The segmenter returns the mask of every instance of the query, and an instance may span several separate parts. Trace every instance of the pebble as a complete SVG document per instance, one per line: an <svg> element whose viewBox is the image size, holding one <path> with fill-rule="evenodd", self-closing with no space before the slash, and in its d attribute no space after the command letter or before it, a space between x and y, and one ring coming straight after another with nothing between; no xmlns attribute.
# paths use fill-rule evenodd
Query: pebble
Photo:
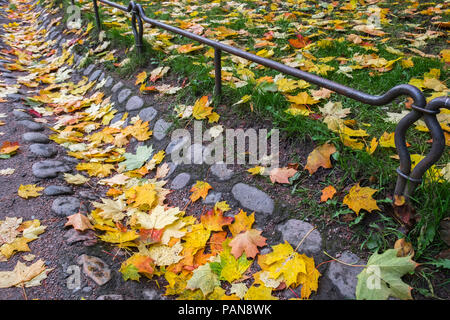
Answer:
<svg viewBox="0 0 450 320"><path fill-rule="evenodd" d="M178 164L171 162L167 162L167 164L169 167L169 171L167 175L166 174L166 178L167 178L175 171L178 166Z"/></svg>
<svg viewBox="0 0 450 320"><path fill-rule="evenodd" d="M132 96L128 101L125 107L126 110L128 111L132 111L136 110L141 109L144 104L144 103L143 99L138 96Z"/></svg>
<svg viewBox="0 0 450 320"><path fill-rule="evenodd" d="M25 126L28 130L35 131L41 131L45 129L45 127L40 123L38 123L33 121L27 120L22 120L18 122L21 125Z"/></svg>
<svg viewBox="0 0 450 320"><path fill-rule="evenodd" d="M52 211L58 216L66 217L81 211L81 207L80 209L81 204L79 199L74 197L69 196L67 197L61 197L54 200L52 204Z"/></svg>
<svg viewBox="0 0 450 320"><path fill-rule="evenodd" d="M122 295L116 294L110 294L108 295L102 295L97 298L97 300L124 300Z"/></svg>
<svg viewBox="0 0 450 320"><path fill-rule="evenodd" d="M214 204L220 201L221 201L222 197L222 193L220 192L216 192L213 191L209 192L205 199L202 202L205 204Z"/></svg>
<svg viewBox="0 0 450 320"><path fill-rule="evenodd" d="M26 142L37 143L49 143L50 141L46 134L35 132L27 132L23 134L23 138Z"/></svg>
<svg viewBox="0 0 450 320"><path fill-rule="evenodd" d="M96 241L97 239L93 230L87 230L82 232L76 230L72 228L71 228L65 232L64 237L65 239L66 237L66 242L70 245L77 242L84 241Z"/></svg>
<svg viewBox="0 0 450 320"><path fill-rule="evenodd" d="M92 64L90 65L83 71L83 75L86 76L90 74L92 72L95 67L95 66L96 65Z"/></svg>
<svg viewBox="0 0 450 320"><path fill-rule="evenodd" d="M52 157L57 154L57 150L54 146L49 144L44 144L36 143L29 146L29 150L34 154L39 156L48 158Z"/></svg>
<svg viewBox="0 0 450 320"><path fill-rule="evenodd" d="M123 103L130 95L131 94L131 90L127 88L125 88L120 91L117 98L119 104Z"/></svg>
<svg viewBox="0 0 450 320"><path fill-rule="evenodd" d="M152 107L148 107L143 109L138 114L140 119L144 122L149 121L149 122L153 120L157 114L157 111Z"/></svg>
<svg viewBox="0 0 450 320"><path fill-rule="evenodd" d="M172 124L171 122L167 122L163 119L160 119L156 121L156 122L153 129L153 134L154 138L158 140L162 140L166 135Z"/></svg>
<svg viewBox="0 0 450 320"><path fill-rule="evenodd" d="M230 179L233 175L234 171L230 169L228 169L226 164L224 163L219 163L212 165L210 168L211 173L218 178L219 181L226 181Z"/></svg>
<svg viewBox="0 0 450 320"><path fill-rule="evenodd" d="M281 232L283 241L287 241L295 248L306 235L314 226L306 222L296 219L290 219L284 223L277 226L277 230ZM322 238L318 230L313 230L305 239L302 243L298 250L299 253L303 253L309 256L314 256L319 255L322 251Z"/></svg>
<svg viewBox="0 0 450 320"><path fill-rule="evenodd" d="M82 265L84 274L92 279L96 283L101 286L108 282L111 278L111 271L108 265L101 259L97 257L84 254L78 258L77 263Z"/></svg>
<svg viewBox="0 0 450 320"><path fill-rule="evenodd" d="M44 161L40 161L33 164L32 169L33 175L38 178L52 178L56 177L59 173L63 172L67 172L71 170L71 168L67 165L60 161L54 160L42 160Z"/></svg>
<svg viewBox="0 0 450 320"><path fill-rule="evenodd" d="M156 289L146 289L142 291L142 293L143 299L148 300L166 300L166 298L159 293Z"/></svg>
<svg viewBox="0 0 450 320"><path fill-rule="evenodd" d="M121 82L116 83L114 86L113 86L111 90L114 94L116 92L121 88L122 88L124 84Z"/></svg>
<svg viewBox="0 0 450 320"><path fill-rule="evenodd" d="M98 198L98 196L92 192L90 191L80 191L79 193L80 197L81 197L88 200L97 200Z"/></svg>
<svg viewBox="0 0 450 320"><path fill-rule="evenodd" d="M91 74L89 78L89 82L91 82L97 80L100 75L102 71L103 70L98 70L100 69L96 70Z"/></svg>
<svg viewBox="0 0 450 320"><path fill-rule="evenodd" d="M17 120L29 119L29 120L33 118L31 115L23 111L19 110L13 110L13 112L12 113Z"/></svg>
<svg viewBox="0 0 450 320"><path fill-rule="evenodd" d="M105 89L106 88L112 87L111 86L113 83L114 79L110 76L108 76L104 85Z"/></svg>
<svg viewBox="0 0 450 320"><path fill-rule="evenodd" d="M71 187L67 186L50 185L44 189L44 195L49 196L66 195L73 194L73 191Z"/></svg>
<svg viewBox="0 0 450 320"><path fill-rule="evenodd" d="M232 187L232 192L233 197L240 203L240 205L252 211L264 213L268 214L272 214L274 207L274 203L272 199L264 192L256 188L243 183L238 183Z"/></svg>
<svg viewBox="0 0 450 320"><path fill-rule="evenodd" d="M191 175L188 173L180 173L174 178L171 184L171 189L176 190L178 190L184 188L189 182L191 178Z"/></svg>
<svg viewBox="0 0 450 320"><path fill-rule="evenodd" d="M329 265L324 275L333 285L336 289L344 298L349 299L356 299L356 294L355 296L357 282L358 280L357 276L363 269L363 267L354 267L345 265L336 261L332 261ZM344 251L341 255L337 257L339 260L349 264L365 265L365 262L361 260L358 256L349 251Z"/></svg>

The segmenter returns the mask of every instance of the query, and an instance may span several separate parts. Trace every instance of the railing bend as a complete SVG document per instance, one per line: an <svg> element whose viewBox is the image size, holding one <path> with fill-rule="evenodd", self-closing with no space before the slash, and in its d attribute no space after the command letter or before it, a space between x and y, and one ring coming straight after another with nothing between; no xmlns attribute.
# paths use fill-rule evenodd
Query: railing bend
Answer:
<svg viewBox="0 0 450 320"><path fill-rule="evenodd" d="M131 0L127 7L107 0L92 0L95 13L96 23L99 31L101 27L98 5L99 2L123 11L131 13L131 25L135 41L135 46L140 54L143 50L143 21L149 23L153 26L175 33L207 45L214 48L215 84L214 95L219 98L221 94L221 55L222 51L257 63L280 72L303 80L366 104L377 106L388 104L400 96L410 96L413 100L412 111L403 118L398 124L395 131L395 144L400 160L400 165L397 169L398 176L394 194L404 196L408 200L421 180L423 175L443 154L445 147L445 139L443 131L438 122L436 116L442 108L450 109L450 97L439 97L432 100L427 104L423 92L416 87L408 84L403 84L395 86L382 95L371 95L318 76L251 53L217 41L209 39L187 31L147 17L141 5ZM419 162L411 173L411 158L406 143L406 131L422 116L433 138L431 150L425 158Z"/></svg>

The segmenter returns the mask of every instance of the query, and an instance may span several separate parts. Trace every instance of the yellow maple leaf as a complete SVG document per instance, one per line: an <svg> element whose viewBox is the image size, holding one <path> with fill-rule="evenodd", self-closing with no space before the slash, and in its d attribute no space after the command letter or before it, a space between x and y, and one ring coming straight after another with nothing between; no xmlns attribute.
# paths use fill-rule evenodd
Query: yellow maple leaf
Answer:
<svg viewBox="0 0 450 320"><path fill-rule="evenodd" d="M380 147L389 148L389 147L394 148L395 148L395 142L394 138L395 134L394 132L390 133L384 132L382 136L380 137L379 142Z"/></svg>
<svg viewBox="0 0 450 320"><path fill-rule="evenodd" d="M140 186L135 186L126 191L125 194L131 203L132 201L134 207L138 207L142 209L151 209L157 202L157 193L155 189L155 184L145 184Z"/></svg>
<svg viewBox="0 0 450 320"><path fill-rule="evenodd" d="M27 199L31 197L37 197L41 195L39 192L40 190L41 192L44 188L43 187L39 187L33 184L31 185L23 185L21 184L18 189L18 195L23 198Z"/></svg>
<svg viewBox="0 0 450 320"><path fill-rule="evenodd" d="M77 170L82 171L87 171L88 175L90 176L105 177L109 176L111 172L114 168L114 165L110 164L104 164L96 162L92 162L88 163L79 163L76 167Z"/></svg>
<svg viewBox="0 0 450 320"><path fill-rule="evenodd" d="M194 193L190 196L191 201L193 202L197 201L200 197L204 199L205 199L208 193L209 189L213 189L212 188L209 184L209 183L202 181L197 181L196 184L189 190Z"/></svg>
<svg viewBox="0 0 450 320"><path fill-rule="evenodd" d="M318 147L313 150L309 155L307 159L307 163L305 169L309 171L310 175L317 171L319 167L328 168L332 168L332 165L330 159L331 154L335 153L336 149L334 145L326 143Z"/></svg>
<svg viewBox="0 0 450 320"><path fill-rule="evenodd" d="M235 219L233 223L229 226L229 229L233 236L235 236L244 231L250 230L255 220L254 213L250 214L252 215L247 215L246 211L240 210L240 212L234 217Z"/></svg>
<svg viewBox="0 0 450 320"><path fill-rule="evenodd" d="M271 295L272 291L272 289L262 285L258 286L252 285L247 291L244 296L245 301L246 300L277 300L279 299Z"/></svg>
<svg viewBox="0 0 450 320"><path fill-rule="evenodd" d="M142 72L137 75L135 85L141 84L145 81L147 77L147 73L144 71Z"/></svg>
<svg viewBox="0 0 450 320"><path fill-rule="evenodd" d="M306 92L301 92L296 96L290 96L288 95L286 96L288 100L289 101L298 105L315 104L319 103L320 101L313 98Z"/></svg>
<svg viewBox="0 0 450 320"><path fill-rule="evenodd" d="M261 166L255 166L255 167L248 169L247 172L251 173L253 175L262 175L264 172L265 168Z"/></svg>
<svg viewBox="0 0 450 320"><path fill-rule="evenodd" d="M208 96L203 96L203 97L197 100L194 105L193 110L193 117L198 120L200 120L204 119L212 114L212 110L213 108L209 106Z"/></svg>
<svg viewBox="0 0 450 320"><path fill-rule="evenodd" d="M377 205L376 200L372 198L372 195L378 191L369 187L361 187L358 183L350 189L349 193L345 196L343 200L343 204L347 205L351 209L358 215L361 209L371 212L374 210L381 210Z"/></svg>
<svg viewBox="0 0 450 320"><path fill-rule="evenodd" d="M139 141L144 141L148 139L152 135L152 131L150 130L149 129L149 123L148 121L144 122L143 123L141 119L138 119L132 126L128 126L122 130L122 133L126 136L131 135Z"/></svg>

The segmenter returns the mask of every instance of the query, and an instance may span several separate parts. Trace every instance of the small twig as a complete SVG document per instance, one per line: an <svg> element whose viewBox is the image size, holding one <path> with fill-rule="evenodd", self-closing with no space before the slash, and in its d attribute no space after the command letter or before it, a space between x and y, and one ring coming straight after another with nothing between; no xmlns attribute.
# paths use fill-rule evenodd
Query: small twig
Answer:
<svg viewBox="0 0 450 320"><path fill-rule="evenodd" d="M333 260L345 265L352 267L367 267L367 265L363 265L349 264L337 259L330 255L325 251L322 252Z"/></svg>
<svg viewBox="0 0 450 320"><path fill-rule="evenodd" d="M297 250L305 240L310 234L313 231L318 227L313 227L312 229L307 232L307 233L301 240L298 244L294 251L298 251Z"/></svg>
<svg viewBox="0 0 450 320"><path fill-rule="evenodd" d="M22 287L24 298L26 300L28 300L27 295L25 289L25 288L23 281L21 285Z"/></svg>
<svg viewBox="0 0 450 320"><path fill-rule="evenodd" d="M191 202L191 200L189 200L189 201L183 209L182 211L186 211L187 208Z"/></svg>

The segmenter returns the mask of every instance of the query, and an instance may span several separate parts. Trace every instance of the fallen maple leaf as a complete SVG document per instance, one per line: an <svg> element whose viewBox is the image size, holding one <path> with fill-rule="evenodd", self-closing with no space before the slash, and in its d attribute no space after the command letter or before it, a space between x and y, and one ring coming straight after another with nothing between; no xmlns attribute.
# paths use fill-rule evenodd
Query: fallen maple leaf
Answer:
<svg viewBox="0 0 450 320"><path fill-rule="evenodd" d="M80 213L76 213L67 217L69 219L68 220L64 226L73 226L75 230L82 231L89 229L94 230L94 228L87 217L84 215Z"/></svg>
<svg viewBox="0 0 450 320"><path fill-rule="evenodd" d="M193 202L197 201L200 197L204 199L205 199L208 193L209 189L213 189L212 188L207 182L201 181L197 181L196 184L189 190L194 193L190 196L191 201Z"/></svg>
<svg viewBox="0 0 450 320"><path fill-rule="evenodd" d="M321 197L320 202L325 202L330 199L332 199L335 193L337 192L335 188L331 185L330 185L326 187L322 190L322 193Z"/></svg>
<svg viewBox="0 0 450 320"><path fill-rule="evenodd" d="M282 168L275 168L271 170L270 175L270 179L272 183L277 183L275 182L281 183L290 184L289 179L290 177L294 176L297 172L298 171L292 168L284 167Z"/></svg>
<svg viewBox="0 0 450 320"><path fill-rule="evenodd" d="M231 240L229 244L231 248L231 252L236 259L237 259L241 256L244 251L246 256L253 258L259 253L258 247L262 247L266 245L266 238L261 236L262 231L256 230L257 229L252 229L241 233L237 235Z"/></svg>
<svg viewBox="0 0 450 320"><path fill-rule="evenodd" d="M33 197L37 197L41 195L42 194L38 193L44 189L43 187L39 187L33 184L34 185L23 185L21 184L18 189L18 195L23 198L27 199Z"/></svg>
<svg viewBox="0 0 450 320"><path fill-rule="evenodd" d="M332 165L330 159L331 154L335 153L336 149L334 145L326 143L318 147L313 150L309 155L307 159L307 163L305 169L309 171L310 175L311 175L317 171L319 167L328 168L332 168Z"/></svg>
<svg viewBox="0 0 450 320"><path fill-rule="evenodd" d="M220 210L216 210L210 209L212 210L209 210L204 214L200 217L202 223L205 228L212 231L222 231L224 226L230 225L233 221L233 217L225 217L223 216L223 212Z"/></svg>
<svg viewBox="0 0 450 320"><path fill-rule="evenodd" d="M351 188L348 194L344 197L343 204L345 204L351 209L358 215L361 209L368 210L366 211L371 212L374 210L381 210L377 205L376 201L371 196L378 191L369 187L361 187L358 182L356 185Z"/></svg>

